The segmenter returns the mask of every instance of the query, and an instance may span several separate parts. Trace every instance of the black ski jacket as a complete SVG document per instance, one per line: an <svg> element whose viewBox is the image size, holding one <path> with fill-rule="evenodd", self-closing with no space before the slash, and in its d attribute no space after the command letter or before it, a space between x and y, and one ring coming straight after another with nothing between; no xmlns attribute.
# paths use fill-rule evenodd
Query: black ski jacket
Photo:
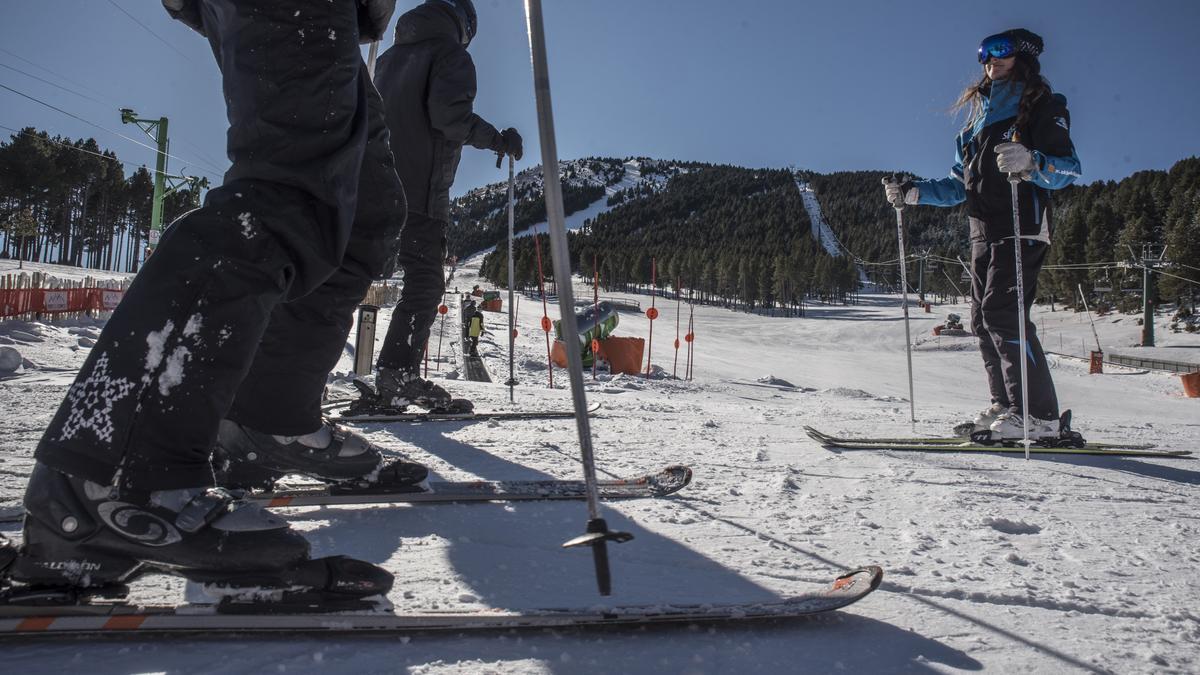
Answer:
<svg viewBox="0 0 1200 675"><path fill-rule="evenodd" d="M355 0L358 19L359 41L364 44L381 39L394 11L396 0ZM202 23L200 5L203 0L162 0L163 6L172 17L184 23L203 35L204 31ZM303 10L303 3L296 2L297 14ZM286 0L272 0L280 3Z"/></svg>
<svg viewBox="0 0 1200 675"><path fill-rule="evenodd" d="M398 172L406 192L409 210L443 222L449 222L449 194L460 159L463 144L498 152L504 149L503 137L495 128L472 111L476 91L476 73L472 59L459 40L458 28L448 8L423 3L401 16L396 27L395 44L380 56L375 75L375 83L385 102L386 118Z"/></svg>
<svg viewBox="0 0 1200 675"><path fill-rule="evenodd" d="M999 82L993 84L992 96L984 98L983 115L961 132L956 141L956 162L947 178L914 182L919 191L919 204L950 206L966 201L971 240L994 242L1014 237L1011 189L1008 177L998 169L995 146L1013 140L1021 89L1019 85L1005 87ZM1051 230L1050 217L1051 191L1064 188L1080 176L1080 163L1070 137L1070 117L1064 97L1058 93L1043 96L1034 103L1025 135L1017 139L1033 152L1036 168L1029 177L1018 185L1019 213L1022 237L1050 242Z"/></svg>

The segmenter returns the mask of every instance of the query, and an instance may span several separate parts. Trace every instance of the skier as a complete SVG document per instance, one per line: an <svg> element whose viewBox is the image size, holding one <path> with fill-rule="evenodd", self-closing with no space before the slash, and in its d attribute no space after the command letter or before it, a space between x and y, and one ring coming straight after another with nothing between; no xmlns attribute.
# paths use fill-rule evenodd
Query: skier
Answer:
<svg viewBox="0 0 1200 675"><path fill-rule="evenodd" d="M399 409L410 403L434 410L470 409L469 402L459 399L453 403L447 390L418 376L439 301L446 289L442 266L446 256L446 229L449 218L449 193L464 144L521 159L524 147L521 136L513 127L500 132L472 111L476 87L475 68L467 48L476 33L477 15L471 0L428 0L400 17L395 30L395 44L380 56L375 82L383 96L394 146L405 150L397 159L399 172L409 199L409 216L403 232L399 260L405 282L378 359L375 399L361 403L381 409Z"/></svg>
<svg viewBox="0 0 1200 675"><path fill-rule="evenodd" d="M467 336L469 341L469 356L479 356L478 351L478 346L481 335L484 330L484 317L478 306L472 303L466 317L467 324L466 327Z"/></svg>
<svg viewBox="0 0 1200 675"><path fill-rule="evenodd" d="M956 162L947 178L904 182L889 180L885 185L886 198L893 206L916 205L953 206L966 200L972 246L972 330L979 339L993 403L975 418L975 429L990 429L994 439L1022 439L1020 357L1028 360L1030 439L1059 436L1059 407L1048 365L1028 314L1036 294L1037 279L1051 241L1050 192L1068 186L1080 175L1080 163L1069 134L1070 118L1063 95L1053 93L1041 73L1038 57L1043 49L1043 38L1025 29L1014 29L984 38L977 55L984 72L979 82L962 93L955 108L970 107L969 122L957 137ZM1020 355L1012 200L1009 173L1021 177L1018 193L1023 268L1027 344L1026 355Z"/></svg>
<svg viewBox="0 0 1200 675"><path fill-rule="evenodd" d="M403 220L404 198L387 142L381 102L370 83L358 44L380 38L393 11L393 0L335 0L318 4L281 0L162 0L167 11L208 38L221 71L229 118L228 151L232 164L222 185L208 192L204 205L173 222L112 316L40 442L25 498L24 543L8 571L9 581L28 586L95 587L122 583L149 568L225 585L275 586L328 599L376 595L391 588L392 576L375 565L340 557L312 560L306 538L238 493L215 487L210 455L218 436L236 452L249 444L266 469L297 469L331 481L375 476L378 484L421 482L426 468L401 461L386 464L377 448L321 422L319 403L326 376L345 344L354 308L373 278L384 276Z"/></svg>

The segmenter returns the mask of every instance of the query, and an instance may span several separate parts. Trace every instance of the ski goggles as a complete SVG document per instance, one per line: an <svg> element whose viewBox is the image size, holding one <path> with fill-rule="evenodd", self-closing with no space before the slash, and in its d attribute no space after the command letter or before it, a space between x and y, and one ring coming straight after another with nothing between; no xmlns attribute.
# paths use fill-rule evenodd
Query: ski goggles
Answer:
<svg viewBox="0 0 1200 675"><path fill-rule="evenodd" d="M1014 55L1017 51L1017 46L1014 40L1005 33L990 36L984 39L979 46L978 55L979 64L986 64L990 58L1006 58Z"/></svg>

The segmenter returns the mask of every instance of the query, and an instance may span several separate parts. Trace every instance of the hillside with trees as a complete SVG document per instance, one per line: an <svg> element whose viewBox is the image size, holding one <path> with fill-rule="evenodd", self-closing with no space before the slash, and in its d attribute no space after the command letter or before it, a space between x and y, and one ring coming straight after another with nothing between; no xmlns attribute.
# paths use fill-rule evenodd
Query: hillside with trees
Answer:
<svg viewBox="0 0 1200 675"><path fill-rule="evenodd" d="M895 212L882 198L881 179L887 172L862 171L821 174L692 164L687 171L673 176L662 190L626 190L608 197L610 210L597 216L582 233L570 235L573 270L591 278L595 258L602 286L622 289L650 284L650 259L658 259L658 286L672 289L677 280L700 299L748 308L802 311L804 301L851 302L858 288L857 263L867 278L885 288L899 289ZM1040 300L1077 306L1079 284L1099 307L1133 311L1141 305L1142 250L1164 263L1152 276L1151 300L1194 308L1200 285L1200 158L1182 160L1168 171L1142 171L1120 181L1070 187L1055 194L1052 215L1054 242L1040 288ZM970 289L960 259L967 262L970 248L964 207L911 207L904 210L910 291L954 299ZM795 185L795 179L810 182L825 217L841 245L843 256L831 257L810 238L810 223ZM517 286L536 284L535 251L531 241L517 241ZM502 251L485 259L484 274L501 284L506 274Z"/></svg>
<svg viewBox="0 0 1200 675"><path fill-rule="evenodd" d="M591 278L597 270L602 288L626 290L651 284L653 275L659 289L687 288L701 302L718 302L747 309L775 309L800 313L807 298L845 302L857 291L857 274L850 259L833 257L817 245L811 234L811 224L790 171L693 164L669 179L664 190L624 195L614 207L593 219L582 232L570 236L573 269ZM535 244L521 238L514 253L517 287L527 288L537 283ZM502 283L507 275L505 252L501 249L485 258L482 273L488 278ZM549 272L549 263L544 261L543 272Z"/></svg>

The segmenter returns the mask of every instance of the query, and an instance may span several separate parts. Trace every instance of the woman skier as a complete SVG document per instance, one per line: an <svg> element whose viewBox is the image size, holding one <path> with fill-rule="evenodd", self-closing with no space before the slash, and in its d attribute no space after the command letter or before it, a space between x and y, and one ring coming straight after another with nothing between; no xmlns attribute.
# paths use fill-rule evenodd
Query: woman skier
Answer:
<svg viewBox="0 0 1200 675"><path fill-rule="evenodd" d="M885 196L893 206L918 205L953 206L966 201L970 227L972 288L971 325L980 345L991 394L991 405L974 419L975 430L990 429L994 439L1022 439L1024 404L1029 412L1029 439L1058 438L1060 431L1058 402L1046 359L1028 314L1037 292L1037 279L1051 241L1051 191L1067 187L1080 175L1080 163L1070 137L1070 119L1065 97L1051 91L1037 59L1045 46L1041 37L1025 29L1013 29L983 39L977 54L984 73L978 83L964 90L954 109L970 108L969 121L957 137L956 161L947 178L904 182L885 180ZM1027 335L1025 354L1020 353L1012 197L1009 174L1021 178L1017 190ZM1028 359L1028 401L1022 401L1020 357Z"/></svg>

